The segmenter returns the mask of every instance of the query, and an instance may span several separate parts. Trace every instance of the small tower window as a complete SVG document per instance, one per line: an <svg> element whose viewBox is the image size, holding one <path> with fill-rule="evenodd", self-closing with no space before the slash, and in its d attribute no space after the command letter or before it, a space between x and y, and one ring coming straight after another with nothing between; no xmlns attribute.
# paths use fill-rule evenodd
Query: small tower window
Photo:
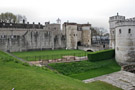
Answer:
<svg viewBox="0 0 135 90"><path fill-rule="evenodd" d="M131 33L131 29L129 27L128 32L129 33Z"/></svg>
<svg viewBox="0 0 135 90"><path fill-rule="evenodd" d="M119 29L119 34L121 34L121 29Z"/></svg>
<svg viewBox="0 0 135 90"><path fill-rule="evenodd" d="M9 25L12 26L12 24Z"/></svg>

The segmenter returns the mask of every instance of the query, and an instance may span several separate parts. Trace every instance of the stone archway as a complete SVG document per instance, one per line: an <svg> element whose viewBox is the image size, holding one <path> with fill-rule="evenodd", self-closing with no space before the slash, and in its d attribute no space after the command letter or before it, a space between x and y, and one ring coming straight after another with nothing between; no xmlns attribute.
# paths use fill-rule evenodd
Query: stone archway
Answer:
<svg viewBox="0 0 135 90"><path fill-rule="evenodd" d="M80 41L78 41L77 44L77 46L81 46L82 45Z"/></svg>
<svg viewBox="0 0 135 90"><path fill-rule="evenodd" d="M91 50L87 50L87 52L94 52Z"/></svg>

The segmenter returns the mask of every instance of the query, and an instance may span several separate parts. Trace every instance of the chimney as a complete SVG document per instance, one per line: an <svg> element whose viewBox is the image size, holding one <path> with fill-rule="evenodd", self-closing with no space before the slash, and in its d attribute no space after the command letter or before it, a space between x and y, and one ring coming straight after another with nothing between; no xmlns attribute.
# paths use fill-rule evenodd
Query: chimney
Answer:
<svg viewBox="0 0 135 90"><path fill-rule="evenodd" d="M29 28L29 22L27 22L27 24L26 28Z"/></svg>
<svg viewBox="0 0 135 90"><path fill-rule="evenodd" d="M33 28L35 28L35 22L33 22Z"/></svg>
<svg viewBox="0 0 135 90"><path fill-rule="evenodd" d="M38 24L39 30L40 28L40 21Z"/></svg>
<svg viewBox="0 0 135 90"><path fill-rule="evenodd" d="M25 24L25 20L23 18L23 24Z"/></svg>

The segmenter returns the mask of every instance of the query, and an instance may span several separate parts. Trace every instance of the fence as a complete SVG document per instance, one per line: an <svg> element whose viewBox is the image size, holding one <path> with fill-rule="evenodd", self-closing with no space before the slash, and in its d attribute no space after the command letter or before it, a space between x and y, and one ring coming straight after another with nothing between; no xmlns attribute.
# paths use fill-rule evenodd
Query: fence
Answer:
<svg viewBox="0 0 135 90"><path fill-rule="evenodd" d="M61 54L54 54L56 55L52 54L54 55L49 55L37 56L33 56L19 57L21 58L28 61L42 61L47 63L48 61L48 63L52 62L56 62L67 61L80 60L85 60L83 59L87 60L87 52L82 52L84 53L75 53Z"/></svg>

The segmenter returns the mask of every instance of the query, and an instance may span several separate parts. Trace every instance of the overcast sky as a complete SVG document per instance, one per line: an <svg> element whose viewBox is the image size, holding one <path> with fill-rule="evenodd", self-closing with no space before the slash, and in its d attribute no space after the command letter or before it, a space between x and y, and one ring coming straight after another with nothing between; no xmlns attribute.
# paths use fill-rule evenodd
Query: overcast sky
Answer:
<svg viewBox="0 0 135 90"><path fill-rule="evenodd" d="M0 13L5 12L11 12L15 14L18 14L25 15L30 23L34 22L36 23L41 22L42 24L47 21L49 21L53 23L55 23L57 18L60 18L62 22L64 22L68 20L71 22L83 23L87 23L88 22L92 24L92 26L103 27L107 29L109 28L108 21L110 16L116 15L116 14L118 11L120 15L123 15L127 17L127 18L135 16L135 0L1 0L0 3Z"/></svg>

